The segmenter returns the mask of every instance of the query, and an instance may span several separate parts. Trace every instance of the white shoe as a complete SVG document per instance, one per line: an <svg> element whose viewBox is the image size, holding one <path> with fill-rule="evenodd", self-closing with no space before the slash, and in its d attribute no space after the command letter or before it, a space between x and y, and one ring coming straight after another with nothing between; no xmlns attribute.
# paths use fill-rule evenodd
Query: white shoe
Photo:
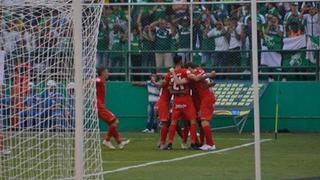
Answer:
<svg viewBox="0 0 320 180"><path fill-rule="evenodd" d="M110 141L107 141L105 140L104 139L103 144L110 149L116 149L112 144Z"/></svg>
<svg viewBox="0 0 320 180"><path fill-rule="evenodd" d="M181 149L188 149L188 145L183 143L181 143Z"/></svg>
<svg viewBox="0 0 320 180"><path fill-rule="evenodd" d="M145 129L141 132L144 133L149 133L150 132L149 129Z"/></svg>
<svg viewBox="0 0 320 180"><path fill-rule="evenodd" d="M216 149L215 145L212 146L205 144L199 148L204 151L208 151L215 150Z"/></svg>
<svg viewBox="0 0 320 180"><path fill-rule="evenodd" d="M155 132L154 129L152 129L148 131L150 132L148 133L154 133Z"/></svg>
<svg viewBox="0 0 320 180"><path fill-rule="evenodd" d="M214 145L210 146L209 144L208 146L208 151L211 151L216 149L216 146Z"/></svg>
<svg viewBox="0 0 320 180"><path fill-rule="evenodd" d="M166 144L160 144L160 145L159 149L162 150L166 150L167 146Z"/></svg>
<svg viewBox="0 0 320 180"><path fill-rule="evenodd" d="M125 140L127 141L122 141L118 146L119 149L123 149L125 145L129 144L130 142L130 140Z"/></svg>
<svg viewBox="0 0 320 180"><path fill-rule="evenodd" d="M10 150L4 149L2 150L0 150L0 155L8 155L12 152Z"/></svg>

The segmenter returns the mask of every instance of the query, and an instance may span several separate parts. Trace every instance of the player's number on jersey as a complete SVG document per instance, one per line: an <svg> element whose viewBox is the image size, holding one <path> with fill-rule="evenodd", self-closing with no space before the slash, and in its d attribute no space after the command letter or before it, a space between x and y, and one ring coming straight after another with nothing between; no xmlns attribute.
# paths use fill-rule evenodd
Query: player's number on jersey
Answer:
<svg viewBox="0 0 320 180"><path fill-rule="evenodd" d="M172 77L171 81L173 84L173 90L177 91L182 90L184 90L184 86L182 85L178 85L175 83L173 78ZM181 77L177 77L180 79L181 81Z"/></svg>

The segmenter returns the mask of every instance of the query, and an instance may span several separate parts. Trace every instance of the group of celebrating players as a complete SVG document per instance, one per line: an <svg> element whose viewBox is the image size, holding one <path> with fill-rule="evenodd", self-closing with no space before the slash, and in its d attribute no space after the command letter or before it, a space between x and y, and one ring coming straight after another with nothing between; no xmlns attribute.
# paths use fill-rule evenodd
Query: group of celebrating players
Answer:
<svg viewBox="0 0 320 180"><path fill-rule="evenodd" d="M187 143L188 137L190 133L191 144L190 148L194 150L214 150L216 149L211 130L210 121L213 115L215 99L214 93L211 88L215 84L210 80L216 76L215 70L208 74L200 67L192 63L183 64L182 57L180 56L174 56L174 68L171 68L164 78L159 84L161 91L159 99L157 103L158 118L160 122L160 137L159 148L162 150L171 150L176 130L182 139L182 148L184 149L188 148ZM109 130L104 138L103 144L111 149L115 149L110 140L113 136L120 150L131 141L121 141L117 128L118 119L104 106L105 94L105 84L108 77L108 71L102 67L98 69L98 76L96 81L97 91L97 104L99 117L105 121L109 126ZM200 141L197 136L197 124L199 124L200 132ZM180 125L181 120L184 120L183 130ZM170 103L173 99L172 110ZM168 135L168 141L166 144L167 138Z"/></svg>
<svg viewBox="0 0 320 180"><path fill-rule="evenodd" d="M179 133L182 137L182 148L187 148L186 144L189 132L190 132L191 142L191 148L195 150L213 150L216 148L213 139L211 130L210 121L212 119L215 101L215 97L211 87L215 84L209 79L215 77L215 70L208 74L207 75L203 69L192 63L188 63L183 66L182 57L180 56L174 56L174 63L175 67L170 69L163 81L160 97L157 104L159 119L162 125L160 133L160 149L164 150L165 149L169 150L172 149L173 139L174 141L175 131L180 132L179 126L177 129L177 122L181 120L185 120L183 131L183 133ZM197 121L200 122L200 142L197 137ZM172 111L171 118L169 113L170 107L170 99L173 99ZM166 139L168 133L168 144L166 144Z"/></svg>

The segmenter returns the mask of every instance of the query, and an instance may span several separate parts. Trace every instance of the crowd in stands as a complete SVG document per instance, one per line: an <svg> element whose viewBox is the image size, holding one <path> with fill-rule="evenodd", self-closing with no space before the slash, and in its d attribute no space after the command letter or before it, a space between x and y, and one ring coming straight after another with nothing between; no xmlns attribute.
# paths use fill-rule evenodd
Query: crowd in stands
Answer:
<svg viewBox="0 0 320 180"><path fill-rule="evenodd" d="M128 6L110 5L105 6L103 12L99 30L98 47L98 65L104 65L110 67L124 66L128 61L128 52L130 43L131 61L131 66L144 67L168 67L172 66L172 57L177 53L183 57L185 62L192 60L204 66L226 67L231 66L250 66L250 53L247 53L252 49L251 40L251 19L250 4L201 4L193 5L192 12L189 5L183 4L187 0L156 0L151 2L173 2L173 5L141 5L141 3L147 3L152 1L144 0L136 0L140 5L132 5L130 11L128 10ZM257 15L258 31L258 48L264 50L291 50L286 46L294 46L302 38L305 42L301 45L297 45L296 49L313 49L320 48L310 45L314 42L319 43L320 30L319 9L319 2L307 2L259 3ZM259 53L259 62L263 65L274 67L288 64L293 66L294 62L292 60L287 63L281 60L285 53L267 52ZM313 51L306 58L309 64L315 64L315 58L311 58ZM120 2L125 2L120 0L111 0L107 3ZM195 53L190 53L190 50L199 50ZM295 56L290 58L296 60L299 59ZM129 11L131 22L128 22ZM296 37L300 37L295 40L289 40ZM198 2L201 0L196 0L193 2ZM193 26L191 29L191 20ZM129 27L131 33L129 36ZM300 62L299 65L304 64Z"/></svg>
<svg viewBox="0 0 320 180"><path fill-rule="evenodd" d="M7 95L3 89L1 93L0 98L1 115L2 117L0 127L8 125L10 121L11 126L17 128L25 128L29 127L34 129L49 129L74 128L75 124L75 113L74 84L73 82L69 83L66 87L60 84L53 80L48 80L45 85L42 89L39 85L35 85L33 82L29 82L23 91L24 94L14 95L15 91L22 91L19 89L13 89L12 92L13 96ZM64 91L61 89L67 89Z"/></svg>

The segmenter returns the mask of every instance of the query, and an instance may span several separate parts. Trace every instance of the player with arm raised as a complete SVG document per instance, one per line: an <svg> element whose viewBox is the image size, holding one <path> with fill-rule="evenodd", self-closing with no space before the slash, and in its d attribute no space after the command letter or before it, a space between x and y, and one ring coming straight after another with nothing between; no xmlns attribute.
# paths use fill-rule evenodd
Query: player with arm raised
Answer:
<svg viewBox="0 0 320 180"><path fill-rule="evenodd" d="M189 69L188 79L192 81L193 82L192 84L194 88L193 94L196 105L198 107L197 111L199 112L199 116L203 133L207 143L200 147L201 150L212 150L216 149L212 136L210 121L212 118L214 110L215 97L210 87L211 85L209 78L214 78L215 76L215 71L213 71L208 75L206 75L204 70L196 65L192 63L188 63L184 66ZM174 81L178 84L183 84L176 76Z"/></svg>
<svg viewBox="0 0 320 180"><path fill-rule="evenodd" d="M177 55L174 59L175 68L171 68L169 73L165 76L165 83L168 83L170 93L174 96L173 101L173 109L170 127L169 128L169 135L168 150L172 149L172 145L176 129L177 122L180 120L186 120L190 121L191 148L196 150L198 148L196 144L197 139L196 130L196 111L192 100L191 93L191 88L188 80L187 73L188 75L188 70L182 67L182 57ZM177 78L184 82L179 85L175 83L173 74L175 74Z"/></svg>
<svg viewBox="0 0 320 180"><path fill-rule="evenodd" d="M103 144L107 146L110 149L115 149L115 148L110 141L112 137L114 137L119 149L123 149L125 145L127 145L130 141L131 140L121 141L120 136L117 129L118 120L115 115L111 112L105 107L106 87L106 80L108 79L109 75L108 71L105 67L101 67L99 68L98 69L98 76L96 79L96 86L97 104L98 116L105 122L109 125L109 129L104 138Z"/></svg>

